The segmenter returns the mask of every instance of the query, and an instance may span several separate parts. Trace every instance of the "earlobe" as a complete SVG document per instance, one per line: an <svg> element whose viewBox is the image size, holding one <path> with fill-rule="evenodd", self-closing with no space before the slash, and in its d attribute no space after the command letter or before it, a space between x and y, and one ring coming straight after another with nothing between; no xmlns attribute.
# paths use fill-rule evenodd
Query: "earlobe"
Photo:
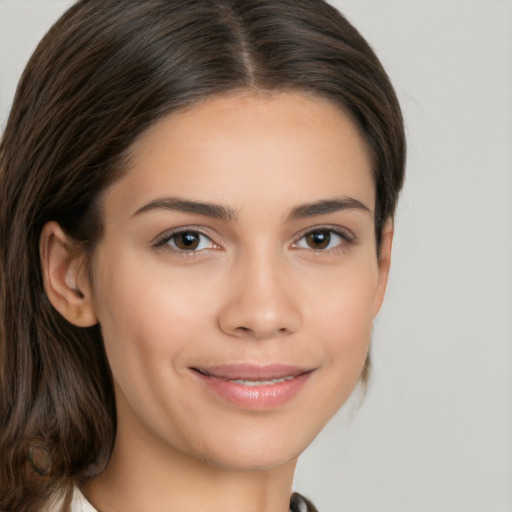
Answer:
<svg viewBox="0 0 512 512"><path fill-rule="evenodd" d="M56 222L49 222L43 228L40 239L40 254L44 288L49 301L60 314L70 322L79 327L88 327L96 324L98 320L93 307L91 289L83 256L75 248L72 242Z"/></svg>
<svg viewBox="0 0 512 512"><path fill-rule="evenodd" d="M377 287L373 296L374 316L378 314L383 302L387 285L391 262L392 245L394 232L394 225L392 219L388 219L385 224L382 233L378 264L378 278Z"/></svg>

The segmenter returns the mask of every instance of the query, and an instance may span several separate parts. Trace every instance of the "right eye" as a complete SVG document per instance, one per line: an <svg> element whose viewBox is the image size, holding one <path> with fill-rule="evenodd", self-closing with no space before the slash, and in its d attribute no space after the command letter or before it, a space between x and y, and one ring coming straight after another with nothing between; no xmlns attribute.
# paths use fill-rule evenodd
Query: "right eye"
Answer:
<svg viewBox="0 0 512 512"><path fill-rule="evenodd" d="M156 242L157 247L169 246L173 250L181 252L197 252L202 250L213 249L219 247L208 236L198 231L192 230L184 230L172 233L166 235Z"/></svg>

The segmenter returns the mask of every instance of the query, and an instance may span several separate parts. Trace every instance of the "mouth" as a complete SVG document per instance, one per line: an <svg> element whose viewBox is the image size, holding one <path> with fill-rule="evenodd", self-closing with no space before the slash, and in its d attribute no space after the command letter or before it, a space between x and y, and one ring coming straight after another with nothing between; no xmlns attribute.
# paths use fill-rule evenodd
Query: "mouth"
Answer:
<svg viewBox="0 0 512 512"><path fill-rule="evenodd" d="M258 386L271 385L291 380L297 377L299 375L289 375L267 379L259 378L261 379L251 379L240 377L236 378L232 378L218 375L211 374L204 370L194 368L192 369L196 371L207 377L218 378L226 381L230 381L236 383L248 386Z"/></svg>
<svg viewBox="0 0 512 512"><path fill-rule="evenodd" d="M229 364L206 367L192 367L199 380L224 401L241 408L262 409L277 407L285 404L298 394L315 369L283 364Z"/></svg>

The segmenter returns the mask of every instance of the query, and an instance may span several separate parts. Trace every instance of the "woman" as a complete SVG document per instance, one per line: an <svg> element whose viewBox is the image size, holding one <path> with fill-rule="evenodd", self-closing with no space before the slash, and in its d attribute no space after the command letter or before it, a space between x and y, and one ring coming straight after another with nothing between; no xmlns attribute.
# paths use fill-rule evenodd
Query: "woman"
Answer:
<svg viewBox="0 0 512 512"><path fill-rule="evenodd" d="M65 13L39 45L21 80L0 148L1 168L1 424L0 510L146 511L180 510L315 510L306 499L290 493L296 459L348 397L359 378L367 378L370 329L383 299L390 262L394 209L403 180L405 149L402 119L394 91L378 60L363 38L337 11L321 0L257 1L82 0Z"/></svg>

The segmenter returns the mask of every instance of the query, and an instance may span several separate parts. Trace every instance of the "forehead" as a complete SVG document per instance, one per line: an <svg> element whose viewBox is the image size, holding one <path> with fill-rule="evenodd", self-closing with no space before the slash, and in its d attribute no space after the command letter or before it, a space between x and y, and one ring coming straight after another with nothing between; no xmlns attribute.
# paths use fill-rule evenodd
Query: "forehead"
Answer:
<svg viewBox="0 0 512 512"><path fill-rule="evenodd" d="M350 118L338 107L327 100L296 92L260 95L240 93L210 98L186 110L171 114L155 124L131 148L130 165L126 174L108 192L112 201L122 196L123 202L135 204L152 200L160 194L179 195L199 200L227 203L237 209L252 201L284 204L288 200L302 203L333 196L345 195L357 198L374 210L374 188L369 156L364 142Z"/></svg>

